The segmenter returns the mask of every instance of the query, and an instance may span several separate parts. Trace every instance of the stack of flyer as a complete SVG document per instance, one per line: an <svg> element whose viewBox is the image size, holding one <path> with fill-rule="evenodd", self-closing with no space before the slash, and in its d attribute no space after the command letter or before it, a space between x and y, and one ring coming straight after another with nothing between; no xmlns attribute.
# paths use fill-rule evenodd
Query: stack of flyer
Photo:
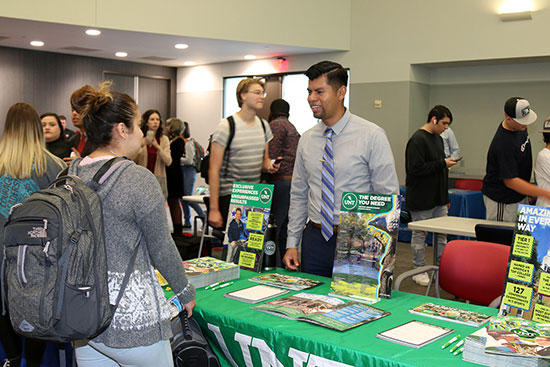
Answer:
<svg viewBox="0 0 550 367"><path fill-rule="evenodd" d="M201 258L193 259L184 261L185 271L190 283L197 288L199 288L213 284L217 282L227 281L239 278L240 274L240 270L239 266L233 263L227 262L211 257L203 257Z"/></svg>
<svg viewBox="0 0 550 367"><path fill-rule="evenodd" d="M550 340L550 328L545 325L515 317L497 317L491 319L489 325L477 331L466 338L463 353L463 360L488 366L500 366L504 367L513 366L550 366L550 357L548 344Z"/></svg>

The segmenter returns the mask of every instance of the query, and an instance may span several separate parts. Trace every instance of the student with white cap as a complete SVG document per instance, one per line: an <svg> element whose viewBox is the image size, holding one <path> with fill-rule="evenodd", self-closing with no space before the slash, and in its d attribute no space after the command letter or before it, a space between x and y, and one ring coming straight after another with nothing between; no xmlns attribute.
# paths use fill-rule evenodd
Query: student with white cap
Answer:
<svg viewBox="0 0 550 367"><path fill-rule="evenodd" d="M538 154L537 156L535 168L535 176L537 184L541 189L550 190L550 117L544 121L542 130L539 130L539 132L543 133L543 139L546 145ZM550 207L550 200L545 197L538 197L536 204L538 206L543 206Z"/></svg>
<svg viewBox="0 0 550 367"><path fill-rule="evenodd" d="M527 130L527 126L534 122L537 118L536 112L531 109L528 101L520 97L512 97L507 100L504 106L505 118L499 125L491 143L487 156L486 174L483 180L482 191L486 208L486 218L490 220L515 222L518 204L527 204L527 196L550 198L550 192L530 183L532 167L532 157L531 146Z"/></svg>

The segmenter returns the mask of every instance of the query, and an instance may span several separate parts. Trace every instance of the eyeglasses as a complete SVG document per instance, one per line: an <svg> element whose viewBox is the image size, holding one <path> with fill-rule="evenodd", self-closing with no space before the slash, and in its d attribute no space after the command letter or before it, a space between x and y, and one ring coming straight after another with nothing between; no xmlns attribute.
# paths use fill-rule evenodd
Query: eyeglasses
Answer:
<svg viewBox="0 0 550 367"><path fill-rule="evenodd" d="M264 97L264 98L267 97L267 93L263 91L257 90L253 90L255 91L250 91L246 92L249 93L256 94L256 95Z"/></svg>

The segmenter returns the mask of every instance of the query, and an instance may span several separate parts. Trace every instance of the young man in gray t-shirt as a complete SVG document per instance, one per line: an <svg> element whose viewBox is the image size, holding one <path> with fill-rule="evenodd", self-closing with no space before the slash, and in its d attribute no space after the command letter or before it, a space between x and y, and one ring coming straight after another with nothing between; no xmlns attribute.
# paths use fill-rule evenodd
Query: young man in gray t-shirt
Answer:
<svg viewBox="0 0 550 367"><path fill-rule="evenodd" d="M268 143L273 137L268 124L257 116L257 112L262 109L265 101L265 93L264 84L260 79L248 78L241 81L237 88L237 99L241 110L232 116L235 122L235 133L229 148L228 156L224 158L230 131L228 119L223 119L218 125L212 137L209 172L210 202L208 217L209 223L215 228L225 228L231 192L231 188L234 181L247 182L260 182L262 170L271 173L275 173L281 164L272 164L268 153Z"/></svg>

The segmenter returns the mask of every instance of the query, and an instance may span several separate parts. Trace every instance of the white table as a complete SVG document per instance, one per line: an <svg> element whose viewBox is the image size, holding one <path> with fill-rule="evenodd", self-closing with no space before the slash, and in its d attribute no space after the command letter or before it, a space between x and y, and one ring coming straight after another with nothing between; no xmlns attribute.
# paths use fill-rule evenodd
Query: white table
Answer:
<svg viewBox="0 0 550 367"><path fill-rule="evenodd" d="M208 197L208 195L190 195L188 196L183 196L182 199L188 202L203 204L204 202L204 197Z"/></svg>
<svg viewBox="0 0 550 367"><path fill-rule="evenodd" d="M434 261L436 265L440 256L438 242L437 240L438 234L447 235L449 234L470 237L475 237L475 226L478 224L484 224L502 226L514 228L515 223L509 222L504 222L492 221L481 219L450 216L443 217L434 218L407 223L410 230L417 230L431 232L433 233Z"/></svg>

